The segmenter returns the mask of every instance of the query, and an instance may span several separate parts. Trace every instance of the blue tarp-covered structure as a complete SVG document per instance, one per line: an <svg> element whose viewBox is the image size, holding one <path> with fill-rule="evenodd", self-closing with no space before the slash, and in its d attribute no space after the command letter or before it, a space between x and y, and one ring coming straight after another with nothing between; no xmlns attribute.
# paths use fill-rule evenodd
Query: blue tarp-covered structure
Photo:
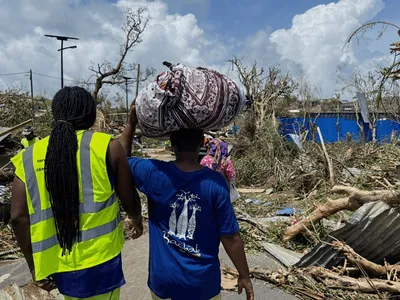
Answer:
<svg viewBox="0 0 400 300"><path fill-rule="evenodd" d="M325 142L330 143L346 140L347 135L351 134L352 140L363 141L359 127L357 124L357 115L354 113L342 113L338 115L337 113L323 113L321 114L311 114L311 118L295 117L280 118L281 128L280 126L281 134L285 136L289 134L298 134L305 131L313 132L312 128L313 124L319 127L322 133ZM388 118L384 114L380 114L376 124L376 135L377 141L383 143L388 141L389 143L393 132L397 137L400 137L400 124L395 120ZM364 142L372 141L372 131L369 124L364 122L360 113L358 117L360 126L363 126L364 134ZM311 135L308 135L309 140L313 138ZM318 135L314 138L319 142Z"/></svg>

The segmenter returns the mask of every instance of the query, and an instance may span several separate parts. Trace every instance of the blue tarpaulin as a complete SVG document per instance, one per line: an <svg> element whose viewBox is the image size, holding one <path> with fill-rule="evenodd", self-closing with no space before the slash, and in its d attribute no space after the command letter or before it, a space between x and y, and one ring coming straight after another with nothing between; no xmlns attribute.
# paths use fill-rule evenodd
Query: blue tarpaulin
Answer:
<svg viewBox="0 0 400 300"><path fill-rule="evenodd" d="M284 118L280 119L281 126L280 130L282 135L286 136L290 134L298 134L307 130L313 132L311 129L312 123L319 127L325 142L330 143L346 140L346 134L351 134L353 140L362 141L360 130L357 124L357 119L355 114L350 114L340 115L339 119L336 114L332 114L322 114L318 117L304 118L300 117ZM400 137L400 125L397 121L384 118L380 118L376 124L376 137L378 142L389 142L393 132L398 137ZM359 122L364 130L364 141L372 141L372 131L368 123L363 122L360 115ZM315 138L318 143L320 141L317 134ZM312 135L308 135L308 139L312 139Z"/></svg>

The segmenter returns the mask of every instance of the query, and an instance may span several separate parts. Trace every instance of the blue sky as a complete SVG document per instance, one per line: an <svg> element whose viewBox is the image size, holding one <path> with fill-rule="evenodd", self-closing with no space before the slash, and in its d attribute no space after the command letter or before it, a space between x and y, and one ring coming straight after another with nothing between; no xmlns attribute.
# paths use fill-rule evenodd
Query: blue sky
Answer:
<svg viewBox="0 0 400 300"><path fill-rule="evenodd" d="M304 13L305 11L318 5L331 3L338 1L326 0L185 0L166 0L170 14L194 14L198 20L200 26L210 34L216 34L222 37L229 38L234 37L239 39L243 39L260 29L269 28L273 31L282 28L289 28L295 15ZM373 20L395 21L399 19L400 4L400 0L385 0L385 9L378 14ZM119 0L109 0L109 2L115 3Z"/></svg>
<svg viewBox="0 0 400 300"><path fill-rule="evenodd" d="M212 0L194 0L190 1L176 0L167 0L170 13L186 14L191 13L196 15L200 26L210 33L216 34L222 37L244 39L249 35L261 29L269 28L273 31L282 28L289 28L295 15L303 13L311 8L321 4L326 4L338 1L320 0ZM385 9L377 15L374 19L392 21L398 19L398 14L400 10L400 0L385 0Z"/></svg>
<svg viewBox="0 0 400 300"><path fill-rule="evenodd" d="M123 9L127 7L147 6L151 21L143 37L143 41L127 57L127 62L140 62L143 67L155 67L157 72L163 70L162 61L180 62L192 67L200 66L213 68L226 74L230 68L227 60L235 56L242 58L247 65L255 61L264 68L279 64L283 70L293 72L304 71L309 82L321 91L321 95L328 97L341 88L337 83L337 67L345 65L349 74L357 70L368 71L375 63L385 64L390 59L389 44L399 38L397 33L390 29L379 42L375 40L376 30L368 33L358 45L354 43L344 50L345 39L360 25L373 20L384 20L400 24L400 0L229 0L30 0L0 0L2 7L0 11L0 25L2 29L0 36L0 73L25 72L32 68L34 72L57 78L36 76L34 84L36 93L52 96L59 85L54 84L59 76L60 64L55 41L43 38L44 33L60 34L80 37L78 48L65 53L65 80L87 79L94 75L87 69L90 64L106 60L112 62L117 60L119 45L123 39L121 27L124 20ZM26 85L26 79L23 75L13 76L0 76L0 89L19 81ZM236 76L230 72L228 76ZM115 95L114 89L110 94Z"/></svg>

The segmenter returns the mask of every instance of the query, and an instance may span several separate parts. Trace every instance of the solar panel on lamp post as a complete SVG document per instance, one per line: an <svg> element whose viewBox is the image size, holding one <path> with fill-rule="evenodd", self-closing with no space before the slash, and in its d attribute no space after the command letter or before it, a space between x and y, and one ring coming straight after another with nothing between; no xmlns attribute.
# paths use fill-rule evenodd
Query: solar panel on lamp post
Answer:
<svg viewBox="0 0 400 300"><path fill-rule="evenodd" d="M54 38L61 41L61 48L57 50L61 52L61 88L65 87L64 86L63 73L63 50L70 49L74 49L78 47L76 46L63 47L64 43L64 41L73 40L79 40L79 38L65 36L51 35L46 34L45 36L47 37Z"/></svg>

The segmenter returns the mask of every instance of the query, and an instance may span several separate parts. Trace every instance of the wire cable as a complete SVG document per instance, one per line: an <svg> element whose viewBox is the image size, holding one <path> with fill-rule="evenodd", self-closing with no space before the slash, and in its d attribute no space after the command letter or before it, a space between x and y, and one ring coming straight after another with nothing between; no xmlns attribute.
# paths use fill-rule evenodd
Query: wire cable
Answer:
<svg viewBox="0 0 400 300"><path fill-rule="evenodd" d="M12 76L16 75L29 74L29 72L20 72L18 73L12 73L4 74L0 74L0 76Z"/></svg>
<svg viewBox="0 0 400 300"><path fill-rule="evenodd" d="M56 77L42 74L34 72L32 72L33 74L44 77L55 79L61 80L61 78L60 77ZM68 81L73 82L74 80L64 78L64 81Z"/></svg>

